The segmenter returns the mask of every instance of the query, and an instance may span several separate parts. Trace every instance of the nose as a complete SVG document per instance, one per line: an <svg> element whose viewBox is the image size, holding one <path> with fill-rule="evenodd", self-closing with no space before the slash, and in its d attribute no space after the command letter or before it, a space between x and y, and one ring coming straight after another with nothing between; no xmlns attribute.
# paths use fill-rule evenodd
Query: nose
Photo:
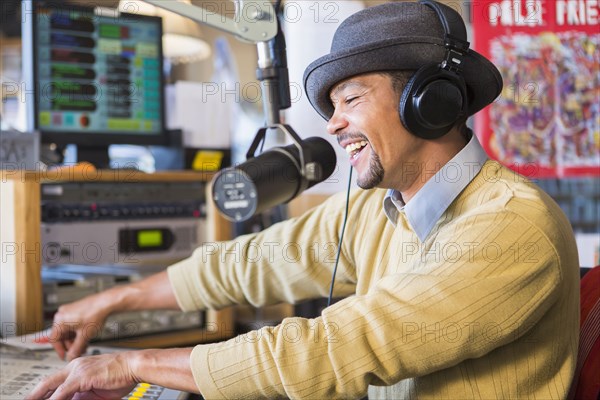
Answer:
<svg viewBox="0 0 600 400"><path fill-rule="evenodd" d="M326 127L328 134L335 135L339 133L348 126L348 120L345 118L344 113L339 110L339 107L336 107L332 116L329 120Z"/></svg>

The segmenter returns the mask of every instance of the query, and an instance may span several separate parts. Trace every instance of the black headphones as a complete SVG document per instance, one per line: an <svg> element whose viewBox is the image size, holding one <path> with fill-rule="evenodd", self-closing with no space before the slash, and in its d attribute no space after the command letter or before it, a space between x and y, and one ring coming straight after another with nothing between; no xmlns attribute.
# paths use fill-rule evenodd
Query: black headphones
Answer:
<svg viewBox="0 0 600 400"><path fill-rule="evenodd" d="M423 4L433 9L439 17L445 32L444 43L446 50L445 60L440 63L427 64L419 69L411 78L404 89L400 100L399 109L400 119L408 130L418 137L425 139L436 139L448 133L455 123L461 118L466 116L467 100L466 84L462 76L462 64L463 56L469 52L469 42L460 38L466 38L466 30L460 16L451 9L432 0L420 0L418 4Z"/></svg>

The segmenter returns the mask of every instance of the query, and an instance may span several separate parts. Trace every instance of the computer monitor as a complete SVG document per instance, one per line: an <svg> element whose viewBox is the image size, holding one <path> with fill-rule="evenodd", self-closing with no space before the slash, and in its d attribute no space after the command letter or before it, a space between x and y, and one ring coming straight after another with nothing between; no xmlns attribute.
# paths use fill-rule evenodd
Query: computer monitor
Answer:
<svg viewBox="0 0 600 400"><path fill-rule="evenodd" d="M115 10L76 6L59 1L23 1L23 63L27 90L30 94L27 103L28 128L40 131L42 143L54 143L60 146L71 144L77 145L78 161L88 161L100 167L108 167L108 145L116 144L166 145L168 136L165 129L162 39L162 19L158 17L119 13Z"/></svg>

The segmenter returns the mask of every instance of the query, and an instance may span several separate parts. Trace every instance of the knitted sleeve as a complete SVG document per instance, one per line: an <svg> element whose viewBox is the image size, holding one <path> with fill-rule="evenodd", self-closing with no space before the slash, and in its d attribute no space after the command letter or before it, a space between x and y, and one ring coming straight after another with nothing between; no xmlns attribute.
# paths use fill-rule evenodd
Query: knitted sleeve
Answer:
<svg viewBox="0 0 600 400"><path fill-rule="evenodd" d="M231 241L204 243L189 258L169 267L168 274L179 305L184 310L217 309L236 304L247 304L261 306L282 302L294 303L306 299L327 296L329 288L343 215L345 195L334 196L312 211L299 218L285 221L259 233L242 236ZM336 281L336 294L343 297L355 292L356 275L353 265L343 252Z"/></svg>

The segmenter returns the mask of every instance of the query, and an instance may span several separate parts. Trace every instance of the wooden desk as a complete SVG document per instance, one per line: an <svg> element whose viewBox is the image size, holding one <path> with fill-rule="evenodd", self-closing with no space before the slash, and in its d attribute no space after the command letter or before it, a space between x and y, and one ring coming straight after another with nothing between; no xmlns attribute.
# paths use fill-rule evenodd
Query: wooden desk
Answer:
<svg viewBox="0 0 600 400"><path fill-rule="evenodd" d="M150 174L129 170L95 170L91 168L82 168L77 170L69 169L47 172L0 170L0 238L1 258L0 281L0 316L2 324L2 332L13 333L18 335L38 331L43 328L42 306L41 255L41 188L42 183L81 182L112 182L119 184L142 182L183 182L208 181L213 177L213 173L183 172L167 172ZM187 345L204 341L214 341L233 336L233 319L231 310L216 311L207 311L207 328L147 336L137 341L138 347ZM207 241L225 240L231 238L231 224L220 216L209 201L207 205ZM133 345L131 341L124 341L123 345Z"/></svg>

